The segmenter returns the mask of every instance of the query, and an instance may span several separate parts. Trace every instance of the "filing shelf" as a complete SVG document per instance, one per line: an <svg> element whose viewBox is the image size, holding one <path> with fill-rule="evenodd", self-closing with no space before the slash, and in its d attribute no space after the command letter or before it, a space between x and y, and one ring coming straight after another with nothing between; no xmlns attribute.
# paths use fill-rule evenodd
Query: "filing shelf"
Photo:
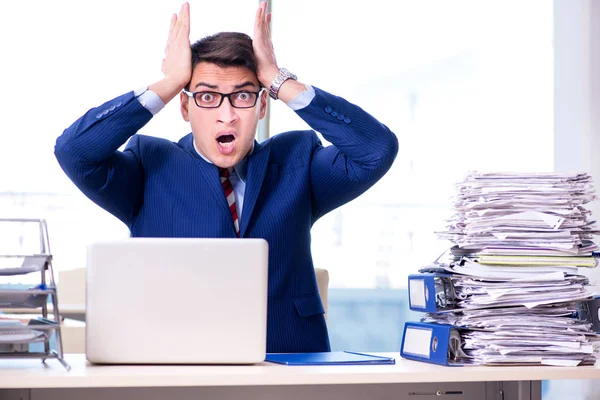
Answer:
<svg viewBox="0 0 600 400"><path fill-rule="evenodd" d="M0 335L5 331L43 331L47 335L43 340L27 339L12 342L0 343L0 358L40 358L44 363L46 359L56 359L69 371L70 367L64 359L62 340L59 308L47 227L46 221L42 219L36 219L0 218L0 224L12 224L37 223L39 227L40 252L36 254L0 254L0 260L13 259L19 259L23 260L21 267L13 268L0 268L0 276L20 276L32 274L40 274L40 278L37 282L39 288L27 289L0 289L0 295L8 297L12 294L28 295L25 301L21 299L6 305L0 304L0 311L9 308L16 313L21 310L41 309L41 318L32 318L29 325L0 327ZM43 343L43 351L28 351L31 343ZM56 341L56 349L51 348L52 333L54 333ZM48 296L52 304L51 312L49 314ZM24 314L23 319L30 318Z"/></svg>

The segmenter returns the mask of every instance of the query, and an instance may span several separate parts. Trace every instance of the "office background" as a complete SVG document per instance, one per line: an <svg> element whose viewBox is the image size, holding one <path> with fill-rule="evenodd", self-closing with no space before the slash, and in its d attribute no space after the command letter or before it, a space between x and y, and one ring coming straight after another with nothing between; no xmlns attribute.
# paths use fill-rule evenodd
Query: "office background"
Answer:
<svg viewBox="0 0 600 400"><path fill-rule="evenodd" d="M340 95L369 111L398 135L401 150L390 172L366 194L324 217L313 228L313 253L316 266L330 270L329 325L333 350L398 351L403 321L412 317L406 305L406 276L438 257L450 244L437 240L434 233L452 213L449 203L456 183L467 170L520 171L585 170L600 180L600 158L592 156L599 145L600 3L593 0L466 0L360 1L324 0L294 1L272 0L273 39L279 65L296 73L301 81ZM161 79L160 66L171 14L179 10L180 0L150 3L139 0L68 1L12 0L0 3L0 36L4 53L0 65L1 108L0 129L4 145L0 147L0 217L45 217L48 221L56 268L63 271L85 265L85 246L92 241L129 235L123 224L87 200L63 174L53 156L54 141L63 130L88 109L122 93ZM192 40L220 31L233 30L252 34L257 0L191 0ZM140 132L176 140L190 131L180 115L176 98ZM261 127L271 135L306 125L283 104L271 102L268 124ZM598 217L600 209L597 203L590 208Z"/></svg>

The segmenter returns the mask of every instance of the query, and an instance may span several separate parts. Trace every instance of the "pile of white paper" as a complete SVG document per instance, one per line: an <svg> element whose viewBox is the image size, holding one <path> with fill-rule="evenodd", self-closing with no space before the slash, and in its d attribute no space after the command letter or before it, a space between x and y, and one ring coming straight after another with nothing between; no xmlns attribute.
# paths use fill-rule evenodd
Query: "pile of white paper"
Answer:
<svg viewBox="0 0 600 400"><path fill-rule="evenodd" d="M585 205L596 198L591 177L585 173L512 174L508 173L481 174L473 172L457 185L457 194L454 204L455 212L445 232L438 232L438 236L454 243L449 260L443 266L446 271L451 273L457 311L449 313L427 314L423 321L454 324L461 327L463 362L477 364L528 364L573 365L593 363L600 353L599 336L594 333L591 324L576 318L577 302L591 299L588 279L578 273L578 268L594 268L598 262L594 256L599 247L592 240L599 232Z"/></svg>
<svg viewBox="0 0 600 400"><path fill-rule="evenodd" d="M43 342L48 338L49 333L41 330L36 330L36 329L27 327L27 325L15 320L0 320L0 344L26 343Z"/></svg>
<svg viewBox="0 0 600 400"><path fill-rule="evenodd" d="M520 279L505 278L495 280L478 278L466 276L456 276L452 278L456 296L456 304L463 309L478 309L494 307L521 306L532 308L545 304L551 304L559 302L571 302L589 299L590 295L586 287L589 283L587 277L579 275L568 275L558 272L538 276L534 278Z"/></svg>
<svg viewBox="0 0 600 400"><path fill-rule="evenodd" d="M597 234L594 221L590 220L591 212L582 206L595 199L595 190L590 176L585 173L510 174L506 173L482 174L474 172L468 175L464 181L457 184L457 194L454 204L456 212L448 227L448 231L437 233L440 237L448 239L457 244L463 254L485 251L494 254L564 255L579 254L589 255L598 248L591 240L593 234Z"/></svg>

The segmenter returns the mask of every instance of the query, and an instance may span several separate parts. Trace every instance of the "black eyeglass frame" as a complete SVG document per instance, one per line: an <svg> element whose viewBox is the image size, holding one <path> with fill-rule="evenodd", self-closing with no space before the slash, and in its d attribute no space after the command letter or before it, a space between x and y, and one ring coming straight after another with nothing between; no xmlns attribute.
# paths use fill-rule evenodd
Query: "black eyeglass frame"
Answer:
<svg viewBox="0 0 600 400"><path fill-rule="evenodd" d="M181 91L189 97L194 99L194 102L198 108L213 109L219 108L222 104L225 98L229 98L228 99L230 103L233 108L246 109L255 107L256 104L262 92L266 90L266 88L262 88L257 92L247 90L243 90L232 92L227 94L213 91L208 91L190 92L184 89ZM241 107L234 105L232 101L231 96L235 95L241 93L247 93L256 95L254 102L251 106L247 106ZM199 105L195 95L200 94L206 94L206 93L220 96L220 100L218 105L208 107Z"/></svg>

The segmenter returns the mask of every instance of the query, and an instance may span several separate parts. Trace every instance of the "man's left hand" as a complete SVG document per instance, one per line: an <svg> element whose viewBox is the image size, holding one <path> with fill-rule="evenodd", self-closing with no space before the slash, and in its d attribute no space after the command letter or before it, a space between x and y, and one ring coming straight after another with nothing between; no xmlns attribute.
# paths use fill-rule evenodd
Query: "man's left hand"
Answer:
<svg viewBox="0 0 600 400"><path fill-rule="evenodd" d="M269 88L271 83L279 73L279 71L271 38L270 24L271 20L271 13L266 13L267 2L263 0L260 4L256 14L253 43L253 48L255 56L257 60L257 76L262 86Z"/></svg>

